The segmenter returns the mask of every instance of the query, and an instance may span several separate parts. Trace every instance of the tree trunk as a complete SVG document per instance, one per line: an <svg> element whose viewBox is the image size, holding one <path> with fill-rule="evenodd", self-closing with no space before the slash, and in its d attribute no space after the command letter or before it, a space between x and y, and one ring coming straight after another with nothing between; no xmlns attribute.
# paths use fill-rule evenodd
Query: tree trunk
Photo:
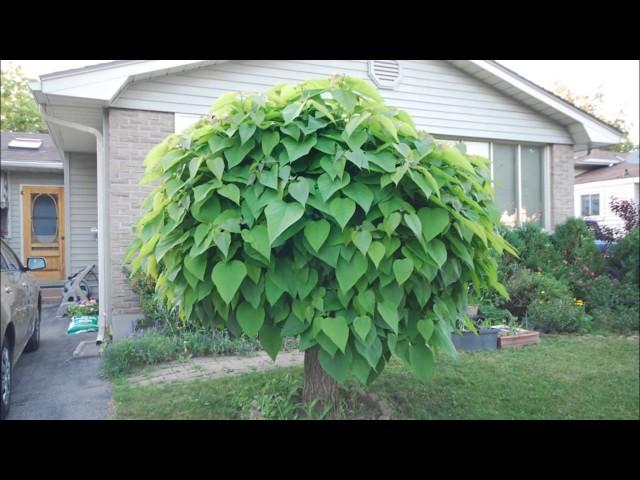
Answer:
<svg viewBox="0 0 640 480"><path fill-rule="evenodd" d="M305 350L304 365L304 373L303 402L310 403L317 399L319 399L314 409L318 412L324 411L326 407L330 406L331 410L328 416L331 417L334 412L337 405L338 397L338 385L336 381L322 369L318 357L318 347Z"/></svg>

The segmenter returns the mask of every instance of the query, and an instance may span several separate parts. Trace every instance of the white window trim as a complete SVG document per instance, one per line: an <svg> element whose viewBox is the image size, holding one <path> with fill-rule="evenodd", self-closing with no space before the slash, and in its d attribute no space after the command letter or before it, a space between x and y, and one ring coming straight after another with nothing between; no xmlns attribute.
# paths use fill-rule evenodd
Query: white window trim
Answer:
<svg viewBox="0 0 640 480"><path fill-rule="evenodd" d="M204 117L204 115L193 114L179 113L174 113L174 133L180 134L183 130L197 121Z"/></svg>
<svg viewBox="0 0 640 480"><path fill-rule="evenodd" d="M7 229L6 240L12 239L12 221L11 217L12 191L11 175L11 171L6 171L7 191L8 199L7 197L6 216L6 221L7 221L6 225Z"/></svg>
<svg viewBox="0 0 640 480"><path fill-rule="evenodd" d="M601 217L600 209L601 211L600 198L600 192L596 193L580 193L580 209L581 217L590 219L596 217ZM582 201L583 197L589 197L589 211L587 215L584 215L582 211ZM592 197L598 196L598 213L593 215L592 208Z"/></svg>

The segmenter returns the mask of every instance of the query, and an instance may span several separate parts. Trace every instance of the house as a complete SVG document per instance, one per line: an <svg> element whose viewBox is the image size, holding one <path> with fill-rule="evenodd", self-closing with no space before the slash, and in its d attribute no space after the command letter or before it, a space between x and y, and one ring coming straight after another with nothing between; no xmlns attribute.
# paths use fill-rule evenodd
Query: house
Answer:
<svg viewBox="0 0 640 480"><path fill-rule="evenodd" d="M216 98L229 91L261 91L281 82L294 82L340 74L362 77L376 83L387 103L410 112L418 126L442 140L465 143L469 152L480 154L492 159L492 175L504 221L512 225L535 220L548 230L573 215L574 152L621 143L622 133L493 61L427 60L164 60L158 61L118 61L44 75L30 86L64 163L66 223L65 259L68 271L78 264L94 261L98 264L101 331L97 337L100 342L108 328L116 339L128 334L140 313L137 297L130 289L122 263L125 252L133 237L132 226L141 216L140 204L152 187L137 185L143 174L142 162L148 150L172 132L179 131L206 113ZM79 246L85 244L87 233L85 220L97 218L97 251L92 259Z"/></svg>
<svg viewBox="0 0 640 480"><path fill-rule="evenodd" d="M577 159L576 168L580 165L601 163L598 167L590 169L576 176L574 188L574 215L589 220L597 221L599 225L617 229L622 229L624 221L611 211L609 204L613 198L624 200L631 200L637 204L640 202L640 168L637 151L627 154L608 152L609 158L602 152L594 151L589 156Z"/></svg>

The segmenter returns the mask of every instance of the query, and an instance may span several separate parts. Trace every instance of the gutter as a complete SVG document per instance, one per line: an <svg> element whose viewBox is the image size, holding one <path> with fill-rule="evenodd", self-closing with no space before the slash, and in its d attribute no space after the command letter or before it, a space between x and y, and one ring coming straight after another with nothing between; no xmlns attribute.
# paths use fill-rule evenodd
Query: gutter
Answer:
<svg viewBox="0 0 640 480"><path fill-rule="evenodd" d="M107 205L105 205L106 193L103 180L105 175L104 142L102 132L88 126L52 117L47 114L45 106L41 104L41 111L42 117L45 121L65 127L94 135L96 140L97 184L98 233L98 269L99 291L99 317L98 321L99 329L96 343L99 345L104 342L105 333L109 318L108 305L109 301L106 294L107 282L106 274L105 249L104 251L106 229L105 228L106 223Z"/></svg>

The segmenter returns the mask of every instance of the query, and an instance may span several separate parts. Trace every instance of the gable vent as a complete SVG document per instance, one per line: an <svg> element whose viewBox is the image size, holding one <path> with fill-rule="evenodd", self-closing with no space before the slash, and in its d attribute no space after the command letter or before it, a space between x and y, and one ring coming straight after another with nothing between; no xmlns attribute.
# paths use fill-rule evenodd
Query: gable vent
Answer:
<svg viewBox="0 0 640 480"><path fill-rule="evenodd" d="M369 76L379 88L385 88L389 89L395 87L399 82L401 78L401 71L400 62L396 60L371 60L368 62L369 70Z"/></svg>

